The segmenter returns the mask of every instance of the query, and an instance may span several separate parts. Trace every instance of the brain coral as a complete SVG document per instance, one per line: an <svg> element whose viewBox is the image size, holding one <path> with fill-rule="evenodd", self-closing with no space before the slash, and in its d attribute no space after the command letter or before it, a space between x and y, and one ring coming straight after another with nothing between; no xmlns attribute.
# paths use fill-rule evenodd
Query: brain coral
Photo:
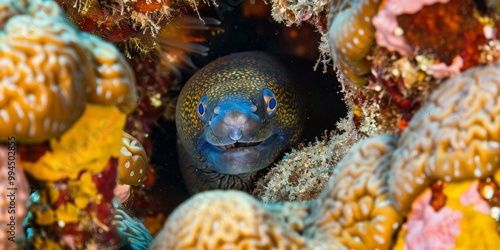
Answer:
<svg viewBox="0 0 500 250"><path fill-rule="evenodd" d="M32 0L34 1L1 1L0 8L3 12L0 16L0 40L0 105L0 139L14 134L19 142L36 142L59 136L67 130L81 115L87 102L103 105L118 105L122 111L129 112L135 107L137 100L134 77L132 71L117 49L97 38L80 32L66 20L59 7L52 1Z"/></svg>
<svg viewBox="0 0 500 250"><path fill-rule="evenodd" d="M195 196L175 210L154 242L152 249L339 249L348 248L387 249L391 243L388 239L399 225L401 218L389 201L387 182L390 157L396 144L396 138L385 135L363 141L352 148L338 165L326 188L317 200L307 203L287 203L263 204L244 193L236 191L214 191L201 193Z"/></svg>
<svg viewBox="0 0 500 250"><path fill-rule="evenodd" d="M433 93L428 101L415 116L402 134L398 144L398 148L392 157L390 187L391 198L401 211L406 212L410 207L411 203L429 184L433 180L456 181L483 178L493 174L498 169L500 156L500 103L499 99L500 91L500 65L492 65L467 70L458 77L452 78L446 81Z"/></svg>

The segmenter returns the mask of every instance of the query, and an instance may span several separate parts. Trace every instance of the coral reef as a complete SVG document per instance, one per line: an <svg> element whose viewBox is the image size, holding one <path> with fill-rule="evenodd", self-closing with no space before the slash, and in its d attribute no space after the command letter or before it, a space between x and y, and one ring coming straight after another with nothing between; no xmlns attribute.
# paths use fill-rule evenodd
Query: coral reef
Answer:
<svg viewBox="0 0 500 250"><path fill-rule="evenodd" d="M244 194L236 192L208 192L195 196L178 208L170 217L154 243L153 249L180 249L197 247L214 249L250 245L265 248L315 248L336 249L340 246L357 249L366 248L387 249L394 245L393 238L405 216L409 218L399 237L408 248L429 246L431 237L421 238L422 232L440 237L442 247L470 246L466 239L475 233L469 226L476 225L475 220L481 220L488 237L483 246L495 245L498 239L495 210L498 204L490 205L479 195L485 193L490 202L496 191L478 191L477 180L496 177L499 169L500 139L497 132L500 131L498 98L500 86L500 65L488 65L467 70L441 83L414 117L400 136L384 135L362 140L354 145L334 167L333 174L323 192L314 200L307 202L262 204ZM460 184L475 180L475 188L466 183L466 189ZM422 192L433 186L433 194ZM430 181L440 181L440 185L433 185ZM204 219L198 221L195 216ZM272 242L269 238L278 239Z"/></svg>
<svg viewBox="0 0 500 250"><path fill-rule="evenodd" d="M195 195L171 214L153 244L152 249L352 249L495 248L500 242L500 133L500 39L497 31L500 26L500 14L498 1L448 0L405 1L385 0L345 0L291 1L273 0L273 18L288 25L312 24L321 35L321 62L328 66L333 59L350 112L336 127L341 133L324 134L322 140L292 151L260 181L254 193L261 201L238 191L212 191ZM173 90L178 90L182 69L196 69L187 54L206 54L207 48L195 43L205 40L191 32L214 32L218 22L212 19L178 18L187 6L195 10L198 1L136 0L99 1L95 0L65 1L29 0L2 0L0 4L0 128L0 195L1 249L20 247L43 249L127 248L146 249L154 241L146 229L126 208L132 194L130 185L148 185L151 180L149 126L161 116L172 118ZM16 218L10 217L8 188L12 176L16 177ZM145 222L156 232L165 215L151 213ZM29 208L24 207L29 191L24 173L33 180L33 193ZM80 32L67 20L59 5L79 28L89 31L100 38ZM10 240L9 223L15 222L16 247ZM21 221L27 209L28 213L26 242ZM113 42L129 57L128 62L118 49L102 40ZM9 149L11 136L16 138L16 149ZM9 152L13 152L20 157L11 161Z"/></svg>
<svg viewBox="0 0 500 250"><path fill-rule="evenodd" d="M278 21L298 25L305 23L286 13L294 13L299 10L312 12L311 16L321 19L328 17L328 26L326 31L323 27L316 27L323 36L320 47L324 55L331 57L341 83L346 102L350 108L349 121L342 124L345 136L357 140L385 133L400 134L405 130L415 114L429 100L431 93L448 79L457 76L465 70L479 66L498 63L500 47L497 29L499 25L498 3L465 0L453 1L442 0L420 1L331 0L327 14L322 8L313 8L313 2L273 2L273 17ZM265 193L258 191L259 198L270 201L286 199L282 192L292 200L296 199L295 191L299 194L311 186L311 182L323 178L326 167L322 164L312 164L306 167L297 163L297 171L287 171L291 168L285 159L261 181L263 190L281 189ZM321 146L314 145L297 151L288 157L294 159L303 157L302 152L313 152L313 159L323 157ZM306 178L296 185L276 184L288 180L291 176L302 176ZM328 58L323 58L324 62L329 63ZM353 144L346 144L347 149ZM331 165L338 161L334 159Z"/></svg>
<svg viewBox="0 0 500 250"><path fill-rule="evenodd" d="M295 148L274 166L270 170L264 177L258 180L256 187L253 191L253 195L264 202L271 203L285 201L306 201L314 199L319 195L328 181L332 173L331 169L336 163L340 161L346 152L359 138L355 131L347 131L337 134L333 132L329 134L325 132L322 139L308 145ZM338 123L338 128L349 129L353 127L349 118L347 118Z"/></svg>
<svg viewBox="0 0 500 250"><path fill-rule="evenodd" d="M387 249L391 244L390 238L397 228L402 219L389 200L387 184L390 157L398 139L388 135L362 141L351 149L337 166L326 188L317 199L308 203L287 203L263 204L244 193L233 191L214 191L201 193L193 197L174 211L152 245L152 249L210 249L243 248L269 249L273 248L294 249L313 249L372 248Z"/></svg>
<svg viewBox="0 0 500 250"><path fill-rule="evenodd" d="M77 24L80 30L88 32L97 36L107 41L119 44L130 57L137 53L146 54L156 49L157 44L165 40L163 33L171 27L177 25L171 25L171 21L179 23L178 17L184 14L186 8L188 7L196 11L199 1L195 0L178 1L162 0L128 0L108 1L86 0L71 1L65 0L55 0L63 9L70 20ZM212 20L208 20L207 24L212 23Z"/></svg>
<svg viewBox="0 0 500 250"><path fill-rule="evenodd" d="M132 113L128 115L124 130L141 143L146 155L151 156L156 138L151 138L152 128L157 127L159 118L165 118L169 121L173 121L176 100L182 79L182 74L193 73L197 68L191 60L190 55L206 55L209 49L202 45L208 35L216 35L223 31L217 26L221 23L215 19L189 16L183 16L191 10L197 11L198 1L136 0L114 1L81 0L77 1L56 0L68 17L81 31L86 31L114 44L126 56L137 82L138 105ZM133 172L122 171L124 165L120 161L118 168L119 181L114 190L115 198L131 209L135 207L134 212L141 218L158 216L151 213L160 201L152 196L152 189L156 188L155 181L158 168L145 159L145 168L141 174L140 168ZM129 179L136 178L134 185L125 184L121 181L126 174Z"/></svg>

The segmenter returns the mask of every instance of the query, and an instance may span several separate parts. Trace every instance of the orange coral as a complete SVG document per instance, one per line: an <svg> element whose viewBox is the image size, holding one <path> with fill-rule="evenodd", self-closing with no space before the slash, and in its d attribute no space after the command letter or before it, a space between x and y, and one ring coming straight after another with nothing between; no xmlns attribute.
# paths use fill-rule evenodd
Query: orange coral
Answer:
<svg viewBox="0 0 500 250"><path fill-rule="evenodd" d="M87 102L108 105L119 105L125 113L132 111L138 101L133 74L125 60L115 48L99 39L80 33L61 16L60 10L55 3L50 2L32 4L31 8L19 6L19 2L8 6L18 6L3 19L2 45L0 49L1 78L0 91L0 136L3 140L11 135L15 135L18 141L31 143L42 141L59 136L72 126L81 115Z"/></svg>
<svg viewBox="0 0 500 250"><path fill-rule="evenodd" d="M105 105L117 105L124 113L131 113L135 108L138 102L138 96L135 83L135 77L133 71L124 57L113 45L105 42L91 35L82 32L80 36L81 40L80 43L82 47L88 51L88 64L84 61L94 73L90 74L94 76L86 85L87 101L94 104Z"/></svg>
<svg viewBox="0 0 500 250"><path fill-rule="evenodd" d="M93 80L88 67L81 67L80 60L86 57L78 44L78 34L63 20L49 13L40 12L39 14L13 16L6 20L5 27L2 31L2 45L0 49L1 66L0 103L0 136L3 141L6 137L14 134L19 141L40 141L61 135L77 120L82 113L86 102L85 96L80 94L85 92L86 84Z"/></svg>

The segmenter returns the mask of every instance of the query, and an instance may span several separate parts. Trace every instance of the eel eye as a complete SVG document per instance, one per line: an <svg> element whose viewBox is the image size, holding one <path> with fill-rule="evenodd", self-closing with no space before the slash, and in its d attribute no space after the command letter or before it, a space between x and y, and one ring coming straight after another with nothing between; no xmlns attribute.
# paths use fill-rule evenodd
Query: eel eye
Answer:
<svg viewBox="0 0 500 250"><path fill-rule="evenodd" d="M263 97L266 104L266 110L268 117L272 117L276 112L278 105L277 100L275 94L271 90L266 88L266 89L263 90Z"/></svg>
<svg viewBox="0 0 500 250"><path fill-rule="evenodd" d="M196 109L197 111L198 117L204 122L208 121L207 120L206 108L207 104L207 96L203 96L201 97Z"/></svg>

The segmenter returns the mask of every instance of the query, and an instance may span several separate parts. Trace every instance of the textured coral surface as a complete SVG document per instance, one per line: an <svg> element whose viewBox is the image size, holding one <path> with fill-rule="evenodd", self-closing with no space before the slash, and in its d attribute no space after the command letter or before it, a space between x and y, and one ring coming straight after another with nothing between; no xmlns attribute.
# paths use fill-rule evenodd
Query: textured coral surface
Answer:
<svg viewBox="0 0 500 250"><path fill-rule="evenodd" d="M116 209L114 213L114 222L121 237L125 241L132 247L136 250L144 250L148 249L152 242L153 238L149 232L142 223L142 222L132 216L128 210L119 202L113 201L113 205Z"/></svg>
<svg viewBox="0 0 500 250"><path fill-rule="evenodd" d="M99 39L80 32L66 20L58 5L51 1L33 1L24 3L4 1L0 6L9 10L2 19L2 42L0 46L0 63L1 67L0 102L0 141L14 134L19 142L38 142L61 135L80 117L87 102L105 105L118 105L124 112L129 112L135 107L137 100L134 77L130 68L116 48Z"/></svg>
<svg viewBox="0 0 500 250"><path fill-rule="evenodd" d="M390 186L391 198L400 210L404 212L408 210L411 203L433 180L457 181L482 178L492 175L500 165L500 103L498 98L500 89L500 65L491 65L468 70L456 77L443 82L412 120L401 136L397 151L392 159Z"/></svg>

